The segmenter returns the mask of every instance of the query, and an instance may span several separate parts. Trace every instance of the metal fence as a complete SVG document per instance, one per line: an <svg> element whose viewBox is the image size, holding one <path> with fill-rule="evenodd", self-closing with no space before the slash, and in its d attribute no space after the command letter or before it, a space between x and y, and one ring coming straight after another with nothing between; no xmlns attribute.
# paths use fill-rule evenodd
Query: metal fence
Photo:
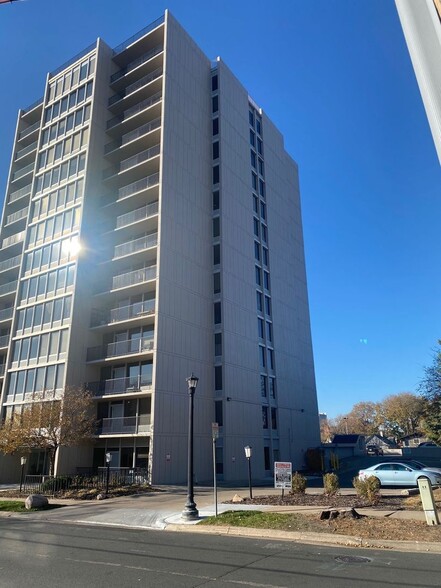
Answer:
<svg viewBox="0 0 441 588"><path fill-rule="evenodd" d="M96 489L105 491L107 482L107 467L102 467L97 469L85 468L78 468L75 475L58 476L44 475L26 475L22 485L22 493L29 494L39 494L52 496L56 494L72 490L87 490ZM144 468L109 468L109 489L121 487L148 483L148 471Z"/></svg>

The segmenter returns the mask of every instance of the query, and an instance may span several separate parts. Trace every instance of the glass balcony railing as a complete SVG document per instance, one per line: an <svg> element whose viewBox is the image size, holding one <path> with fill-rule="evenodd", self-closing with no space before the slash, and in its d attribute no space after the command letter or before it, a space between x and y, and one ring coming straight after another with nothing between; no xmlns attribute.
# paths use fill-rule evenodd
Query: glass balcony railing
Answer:
<svg viewBox="0 0 441 588"><path fill-rule="evenodd" d="M28 185L22 188L11 193L9 197L8 203L12 203L17 200L26 196L30 195L31 191L31 184Z"/></svg>
<svg viewBox="0 0 441 588"><path fill-rule="evenodd" d="M25 230L20 232L12 235L4 239L3 238L2 247L5 248L11 246L15 244L23 241L25 236Z"/></svg>
<svg viewBox="0 0 441 588"><path fill-rule="evenodd" d="M143 125L131 132L124 134L120 140L113 141L109 143L105 146L105 155L124 145L139 138L160 127L161 125L161 118L156 119Z"/></svg>
<svg viewBox="0 0 441 588"><path fill-rule="evenodd" d="M116 220L116 228L119 229L128 226L132 224L149 218L157 214L158 214L158 200L156 202L146 205L128 213L118 216Z"/></svg>
<svg viewBox="0 0 441 588"><path fill-rule="evenodd" d="M0 364L0 377L3 377L5 374L6 368L6 364L4 363L2 364Z"/></svg>
<svg viewBox="0 0 441 588"><path fill-rule="evenodd" d="M126 87L123 93L114 95L109 99L108 104L109 107L118 102L124 98L127 97L135 92L139 89L157 79L162 76L163 71L162 67L160 67Z"/></svg>
<svg viewBox="0 0 441 588"><path fill-rule="evenodd" d="M95 361L109 359L115 357L144 353L153 350L153 336L147 336L149 337L136 338L120 341L97 347L88 348L87 353L87 361Z"/></svg>
<svg viewBox="0 0 441 588"><path fill-rule="evenodd" d="M87 388L96 396L116 394L128 394L143 390L151 389L152 383L151 376L143 375L142 374L137 376L109 379L103 381L87 383Z"/></svg>
<svg viewBox="0 0 441 588"><path fill-rule="evenodd" d="M12 181L14 181L21 178L27 174L33 171L34 167L34 163L32 163L18 170L12 174Z"/></svg>
<svg viewBox="0 0 441 588"><path fill-rule="evenodd" d="M154 265L149 267L143 268L114 276L112 280L112 289L118 289L126 287L133 285L143 283L152 280L156 278L156 265Z"/></svg>
<svg viewBox="0 0 441 588"><path fill-rule="evenodd" d="M131 62L124 68L113 74L110 79L110 83L112 83L123 77L123 76L132 71L141 65L145 63L163 51L163 45L161 44L151 50L142 55L142 56Z"/></svg>
<svg viewBox="0 0 441 588"><path fill-rule="evenodd" d="M98 426L98 434L133 434L151 432L151 422L150 415L142 415L140 416L106 418L102 419Z"/></svg>
<svg viewBox="0 0 441 588"><path fill-rule="evenodd" d="M17 289L18 283L17 279L12 281L1 285L0 286L0 296L6 295L8 294L15 293Z"/></svg>
<svg viewBox="0 0 441 588"><path fill-rule="evenodd" d="M10 307L0 310L0 321L3 321L11 319L13 315L13 307Z"/></svg>
<svg viewBox="0 0 441 588"><path fill-rule="evenodd" d="M161 101L162 97L162 93L158 92L152 96L136 104L123 112L122 114L111 119L107 123L107 130L108 130L131 117Z"/></svg>
<svg viewBox="0 0 441 588"><path fill-rule="evenodd" d="M37 122L30 126L22 130L19 134L19 140L27 136L36 130L39 129L40 125L40 121L37 121Z"/></svg>
<svg viewBox="0 0 441 588"><path fill-rule="evenodd" d="M128 320L149 315L155 313L155 299L150 299L129 305L112 309L107 311L101 309L99 310L95 310L92 317L91 326L93 327L105 325Z"/></svg>
<svg viewBox="0 0 441 588"><path fill-rule="evenodd" d="M157 232L137 239L132 240L122 244L115 246L114 251L114 259L117 258L122 257L139 252L157 245Z"/></svg>
<svg viewBox="0 0 441 588"><path fill-rule="evenodd" d="M0 336L0 348L4 348L8 346L10 341L10 335L3 335L5 336Z"/></svg>
<svg viewBox="0 0 441 588"><path fill-rule="evenodd" d="M118 200L125 198L134 194L142 191L158 184L159 184L159 173L155 173L142 179L122 187L118 191Z"/></svg>
<svg viewBox="0 0 441 588"><path fill-rule="evenodd" d="M38 142L36 141L24 148L16 152L15 160L16 158L16 160L21 158L30 153L37 148L37 146Z"/></svg>
<svg viewBox="0 0 441 588"><path fill-rule="evenodd" d="M7 225L20 220L27 217L28 211L28 207L25 207L14 213L7 216L5 225L6 224Z"/></svg>
<svg viewBox="0 0 441 588"><path fill-rule="evenodd" d="M13 268L19 267L21 262L22 256L23 255L17 255L0 263L0 272L6 271Z"/></svg>
<svg viewBox="0 0 441 588"><path fill-rule="evenodd" d="M108 169L103 172L103 179L106 179L112 176L127 170L139 164L149 160L156 156L160 153L160 145L158 144L137 154L126 159L121 162L119 172L113 167Z"/></svg>

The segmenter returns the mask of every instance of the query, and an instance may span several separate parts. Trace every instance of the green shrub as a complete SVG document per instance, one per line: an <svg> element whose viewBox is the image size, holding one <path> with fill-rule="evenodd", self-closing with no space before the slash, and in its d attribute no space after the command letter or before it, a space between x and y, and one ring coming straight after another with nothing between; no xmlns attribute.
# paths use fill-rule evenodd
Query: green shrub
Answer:
<svg viewBox="0 0 441 588"><path fill-rule="evenodd" d="M356 491L358 497L366 500L369 504L373 505L377 504L380 498L380 494L379 490L380 486L378 479L372 476L366 478L362 480L358 476L353 479L353 485Z"/></svg>
<svg viewBox="0 0 441 588"><path fill-rule="evenodd" d="M339 484L339 480L338 476L334 473L328 473L323 476L323 480L324 494L327 496L335 496L338 492L340 488Z"/></svg>
<svg viewBox="0 0 441 588"><path fill-rule="evenodd" d="M307 478L298 472L295 472L292 476L292 484L291 493L294 494L304 494L307 486Z"/></svg>
<svg viewBox="0 0 441 588"><path fill-rule="evenodd" d="M45 493L54 493L59 491L66 490L71 486L72 482L72 478L68 476L60 476L58 477L51 478L42 483L40 488L40 492Z"/></svg>

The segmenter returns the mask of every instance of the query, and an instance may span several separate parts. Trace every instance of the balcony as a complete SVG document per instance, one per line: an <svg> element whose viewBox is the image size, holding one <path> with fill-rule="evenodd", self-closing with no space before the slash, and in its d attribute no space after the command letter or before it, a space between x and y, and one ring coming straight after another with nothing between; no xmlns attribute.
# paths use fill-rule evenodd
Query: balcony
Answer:
<svg viewBox="0 0 441 588"><path fill-rule="evenodd" d="M11 182L12 181L13 182L18 180L22 178L33 171L34 167L34 163L32 163L18 170L12 174Z"/></svg>
<svg viewBox="0 0 441 588"><path fill-rule="evenodd" d="M94 327L108 325L115 323L143 317L154 314L155 310L155 299L151 299L122 307L112 309L109 311L104 311L100 310L95 312L93 315L91 326Z"/></svg>
<svg viewBox="0 0 441 588"><path fill-rule="evenodd" d="M97 382L92 382L87 384L87 389L91 391L96 396L100 396L126 394L131 394L151 389L152 385L151 378L143 375L137 375L139 376L109 379Z"/></svg>
<svg viewBox="0 0 441 588"><path fill-rule="evenodd" d="M22 257L22 255L18 255L4 261L0 262L0 273L12 269L18 268L20 265Z"/></svg>
<svg viewBox="0 0 441 588"><path fill-rule="evenodd" d="M158 210L159 206L158 201L154 202L154 203L140 207L135 210L122 215L118 216L116 220L116 229L120 229L124 228L133 224L152 217L158 214Z"/></svg>
<svg viewBox="0 0 441 588"><path fill-rule="evenodd" d="M158 144L150 148L140 152L133 156L121 161L119 171L116 171L114 167L108 169L103 172L103 180L108 179L129 169L134 167L155 157L160 154L160 145Z"/></svg>
<svg viewBox="0 0 441 588"><path fill-rule="evenodd" d="M107 123L107 130L111 129L117 125L127 120L144 111L154 105L160 102L162 98L162 93L157 91L154 95L143 100L131 107L125 110L122 114L111 119Z"/></svg>
<svg viewBox="0 0 441 588"><path fill-rule="evenodd" d="M116 342L101 346L89 348L87 350L87 362L102 361L122 356L142 354L153 350L153 339L150 335L149 337L135 338Z"/></svg>
<svg viewBox="0 0 441 588"><path fill-rule="evenodd" d="M0 296L5 296L16 292L18 284L18 280L13 280L13 281L0 285Z"/></svg>
<svg viewBox="0 0 441 588"><path fill-rule="evenodd" d="M20 140L29 135L40 128L40 120L30 126L25 129L24 129L19 133L18 140Z"/></svg>
<svg viewBox="0 0 441 588"><path fill-rule="evenodd" d="M8 225L18 221L26 218L28 213L28 207L25 207L7 216L5 225Z"/></svg>
<svg viewBox="0 0 441 588"><path fill-rule="evenodd" d="M137 253L156 246L158 242L157 237L157 232L140 238L129 241L119 245L115 246L113 260L123 257Z"/></svg>
<svg viewBox="0 0 441 588"><path fill-rule="evenodd" d="M110 84L113 84L126 75L140 66L147 62L154 57L163 51L163 45L161 44L151 50L145 53L141 56L128 64L128 65L112 75L110 79Z"/></svg>
<svg viewBox="0 0 441 588"><path fill-rule="evenodd" d="M12 319L13 313L13 307L10 307L0 310L0 322L6 321Z"/></svg>
<svg viewBox="0 0 441 588"><path fill-rule="evenodd" d="M2 364L0 364L0 377L4 377L6 369L6 364L4 363Z"/></svg>
<svg viewBox="0 0 441 588"><path fill-rule="evenodd" d="M141 192L159 184L159 173L155 173L129 184L120 188L119 187L117 201L121 200Z"/></svg>
<svg viewBox="0 0 441 588"><path fill-rule="evenodd" d="M3 240L2 244L2 248L6 248L10 246L14 245L23 241L25 236L25 231L20 231L22 232L16 233L4 239Z"/></svg>
<svg viewBox="0 0 441 588"><path fill-rule="evenodd" d="M38 142L34 140L34 142L20 150L16 152L15 159L15 161L22 158L36 150Z"/></svg>
<svg viewBox="0 0 441 588"><path fill-rule="evenodd" d="M160 67L152 72L141 78L135 82L127 86L121 94L117 94L111 97L108 102L108 106L110 107L127 98L136 92L140 89L146 86L155 80L161 77L164 69Z"/></svg>
<svg viewBox="0 0 441 588"><path fill-rule="evenodd" d="M140 416L121 417L111 418L103 418L98 426L97 434L100 435L123 434L151 433L151 422L150 415L142 415Z"/></svg>
<svg viewBox="0 0 441 588"><path fill-rule="evenodd" d="M31 193L31 184L27 185L22 188L11 193L9 197L8 204L10 204L20 199L30 195Z"/></svg>
<svg viewBox="0 0 441 588"><path fill-rule="evenodd" d="M9 344L10 340L10 335L3 335L5 336L0 336L0 348L7 348Z"/></svg>

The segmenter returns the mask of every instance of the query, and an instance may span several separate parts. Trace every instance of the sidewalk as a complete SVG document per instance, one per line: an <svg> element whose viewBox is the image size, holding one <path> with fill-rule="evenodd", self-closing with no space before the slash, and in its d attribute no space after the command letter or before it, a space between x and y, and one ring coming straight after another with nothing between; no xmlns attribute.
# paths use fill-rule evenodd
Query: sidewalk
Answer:
<svg viewBox="0 0 441 588"><path fill-rule="evenodd" d="M360 538L318 533L299 533L245 528L197 526L197 522L183 522L180 517L186 501L186 487L158 487L162 491L98 501L83 501L50 499L50 503L67 505L62 508L32 513L26 516L36 520L42 520L50 522L119 526L141 529L165 529L169 531L186 531L207 533L244 535L252 537L262 537L311 543L335 544L353 546L387 547L401 550L441 552L441 543L420 543L416 542L364 540ZM223 504L223 501L231 500L236 493L243 497L248 496L248 488L219 488L218 493L218 514L230 510L256 510L278 512L295 512L311 514L319 514L326 507L249 505L240 503L236 504ZM369 516L425 521L423 511L381 510L373 508L361 508L356 511ZM214 515L214 505L213 488L197 487L194 492L200 518ZM253 496L274 494L276 490L268 488L253 488ZM322 491L315 489L308 489L308 493L312 494ZM348 489L345 494L354 492ZM4 512L5 516L13 516Z"/></svg>

